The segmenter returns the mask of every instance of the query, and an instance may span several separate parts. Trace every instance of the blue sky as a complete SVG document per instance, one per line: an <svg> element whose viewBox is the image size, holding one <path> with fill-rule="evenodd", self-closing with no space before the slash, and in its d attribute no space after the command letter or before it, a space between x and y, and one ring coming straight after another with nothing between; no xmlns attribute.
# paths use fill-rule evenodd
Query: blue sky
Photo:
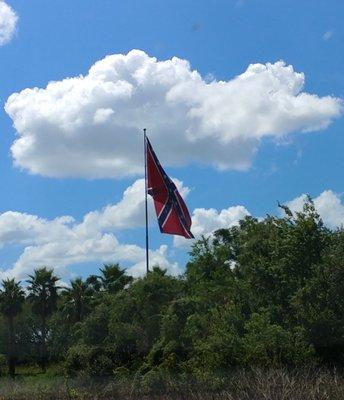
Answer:
<svg viewBox="0 0 344 400"><path fill-rule="evenodd" d="M139 178L140 153L137 142L141 126L140 119L134 119L130 131L125 120L122 131L118 109L107 100L107 108L116 115L115 128L103 134L103 125L87 125L87 119L82 120L86 107L79 104L71 119L81 118L83 128L71 128L66 135L76 135L79 144L71 150L70 159L55 148L72 146L62 134L64 110L59 109L60 121L52 110L44 112L44 118L37 117L47 103L32 92L28 100L22 95L6 112L3 107L11 94L36 87L44 90L49 82L87 75L93 64L111 54L126 54L135 48L146 53L145 63L155 57L158 63L177 57L191 63L190 71L197 70L203 80L200 92L184 89L180 108L161 108L168 115L160 118L159 113L142 114L142 123L148 123L153 145L170 175L181 181L188 190L187 201L190 211L199 210L195 215L198 232L208 234L214 228L235 222L235 218L248 212L256 216L278 212L275 204L294 200L293 205L299 208L302 194L309 193L316 199L325 222L331 227L344 223L344 209L341 198L343 191L344 144L341 100L344 96L343 64L344 3L340 1L234 1L170 1L50 0L5 0L18 16L15 32L0 48L0 155L1 187L0 218L1 264L3 275L12 274L22 278L36 266L48 264L67 280L71 274L87 275L106 262L117 261L139 274L144 238L136 208L128 217L128 230L111 213L109 223L100 211L107 205L114 205L122 199L123 192ZM284 96L283 83L299 79L294 72L305 74L305 87L290 95L297 111L275 113L273 101L254 108L256 86L252 86L252 97L241 93L250 90L250 86L238 89L236 101L233 92L224 93L217 82L210 94L206 83L221 81L228 83L245 72L250 64L274 64L280 60L294 67L290 75L283 66L276 67L277 87L264 88L265 81L260 82L258 102L275 90L279 100ZM188 249L185 244L158 233L156 222L152 220L150 229L153 258L174 272L184 268ZM123 150L128 155L127 166L121 164L120 170L109 168L96 173L97 179L90 173L93 145L97 166L108 145L107 139L116 149L112 159L120 158ZM64 242L70 233L74 238L85 215L97 209L99 214L92 217L98 227L101 218L103 226L78 239L72 249ZM236 137L238 149L233 151L231 138L218 159L228 164L224 171L214 168L221 136ZM21 137L33 135L37 141L24 151L10 152L18 130ZM188 126L187 103L201 103L198 125ZM246 150L255 152L245 158L246 170L238 170L245 135L255 142ZM203 127L213 115L209 98L216 102L219 95L222 113L211 127ZM196 144L201 135L215 135L213 153L202 141L198 148L187 135L189 127ZM134 100L126 99L120 105L130 121ZM262 119L262 128L251 138L249 129ZM75 221L51 223L55 219L65 215L74 217ZM317 101L310 97L294 99L302 92L317 95ZM67 115L74 106L72 94L65 106ZM151 88L142 94L143 102L149 103ZM135 103L135 115L146 112ZM97 107L99 99L96 93L90 101ZM126 135L129 141L124 149L120 143ZM138 135L131 138L133 126L137 126ZM65 95L71 88L58 86ZM92 242L93 235L99 235L100 242ZM124 173L135 165L135 173ZM57 101L55 97L49 104L52 109ZM178 158L178 143L183 154ZM74 253L72 257L65 257L66 252ZM295 116L301 108L305 114ZM218 214L209 213L213 207ZM238 125L230 125L239 118ZM129 150L130 139L134 150ZM160 245L168 246L157 251ZM228 213L219 214L232 207ZM82 172L74 173L81 166Z"/></svg>

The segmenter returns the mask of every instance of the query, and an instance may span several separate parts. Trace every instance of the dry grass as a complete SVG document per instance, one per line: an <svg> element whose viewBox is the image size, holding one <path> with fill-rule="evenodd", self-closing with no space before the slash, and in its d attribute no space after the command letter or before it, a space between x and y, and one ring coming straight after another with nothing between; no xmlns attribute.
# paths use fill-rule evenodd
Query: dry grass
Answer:
<svg viewBox="0 0 344 400"><path fill-rule="evenodd" d="M122 380L81 378L67 379L62 377L40 376L19 378L12 381L3 377L0 381L0 400L112 400L154 400L274 400L344 400L344 377L335 371L315 370L300 370L289 372L283 369L275 370L262 370L256 369L247 371L236 371L229 376L209 378L198 383L194 381L168 378L162 385L147 383L138 379L120 379Z"/></svg>

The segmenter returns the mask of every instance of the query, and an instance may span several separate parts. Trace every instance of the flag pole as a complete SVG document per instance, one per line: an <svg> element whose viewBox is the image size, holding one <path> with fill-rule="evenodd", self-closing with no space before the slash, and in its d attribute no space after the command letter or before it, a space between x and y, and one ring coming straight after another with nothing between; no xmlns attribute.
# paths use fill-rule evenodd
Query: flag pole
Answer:
<svg viewBox="0 0 344 400"><path fill-rule="evenodd" d="M148 224L148 203L147 196L148 198L147 185L147 149L146 132L146 128L143 129L144 136L143 134L144 140L144 158L145 178L145 226L146 232L145 230L146 237L145 235L146 243L146 273L148 276L149 270L149 245Z"/></svg>

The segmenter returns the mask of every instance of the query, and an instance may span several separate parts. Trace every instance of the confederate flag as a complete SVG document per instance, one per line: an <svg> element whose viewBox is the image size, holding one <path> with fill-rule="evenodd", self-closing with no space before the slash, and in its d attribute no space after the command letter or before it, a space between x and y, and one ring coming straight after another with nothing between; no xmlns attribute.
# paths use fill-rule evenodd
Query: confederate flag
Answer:
<svg viewBox="0 0 344 400"><path fill-rule="evenodd" d="M145 136L146 155L147 175L147 191L153 198L159 226L161 232L169 234L180 235L190 239L194 237L190 230L191 226L191 218L185 203L172 180L167 175L161 165L147 137Z"/></svg>

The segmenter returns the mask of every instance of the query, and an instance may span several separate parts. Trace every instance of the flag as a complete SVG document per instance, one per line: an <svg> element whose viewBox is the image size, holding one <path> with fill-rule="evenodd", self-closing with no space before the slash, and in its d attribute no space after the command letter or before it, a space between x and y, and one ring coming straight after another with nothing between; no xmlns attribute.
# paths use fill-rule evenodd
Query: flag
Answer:
<svg viewBox="0 0 344 400"><path fill-rule="evenodd" d="M191 218L186 205L174 183L167 175L161 165L147 137L145 135L146 156L147 192L153 198L159 226L161 232L169 234L180 235L190 239L194 237L190 230L191 226Z"/></svg>

